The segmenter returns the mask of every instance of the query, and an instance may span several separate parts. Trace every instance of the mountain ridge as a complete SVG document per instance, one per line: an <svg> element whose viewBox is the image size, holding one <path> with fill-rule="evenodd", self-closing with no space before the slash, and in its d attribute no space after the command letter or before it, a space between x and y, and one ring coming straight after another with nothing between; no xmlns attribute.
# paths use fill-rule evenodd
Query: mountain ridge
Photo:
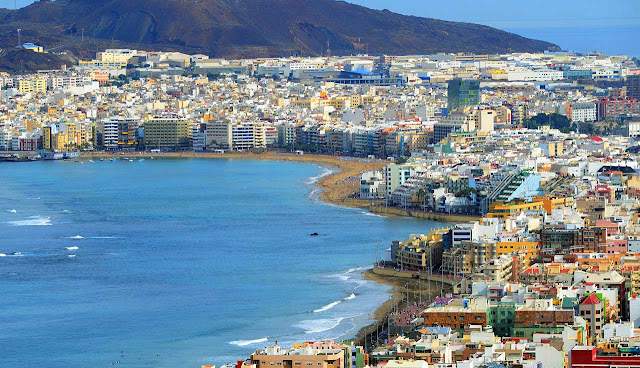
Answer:
<svg viewBox="0 0 640 368"><path fill-rule="evenodd" d="M22 28L22 41L39 43L47 49L83 37L85 49L99 46L181 51L191 53L204 53L213 57L254 57L259 56L326 55L328 46L333 54L424 54L442 52L502 53L509 52L537 52L559 48L551 43L530 39L486 26L470 23L453 22L394 13L387 10L375 10L342 1L328 0L59 0L38 2L17 10L0 9L0 48L17 44L17 29ZM84 53L81 46L62 47L76 53Z"/></svg>

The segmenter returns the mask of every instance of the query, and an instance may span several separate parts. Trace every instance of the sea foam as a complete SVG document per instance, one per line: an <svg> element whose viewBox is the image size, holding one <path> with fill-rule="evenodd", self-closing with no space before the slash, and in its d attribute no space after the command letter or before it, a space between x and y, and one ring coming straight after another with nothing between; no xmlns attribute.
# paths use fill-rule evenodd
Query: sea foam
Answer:
<svg viewBox="0 0 640 368"><path fill-rule="evenodd" d="M318 313L326 311L334 307L342 302L342 300L337 300L339 301L335 301L324 306L322 308L316 309L312 312L317 313Z"/></svg>
<svg viewBox="0 0 640 368"><path fill-rule="evenodd" d="M36 216L32 216L24 220L14 221L10 221L6 223L9 224L13 226L51 226L52 224L50 218L51 217Z"/></svg>
<svg viewBox="0 0 640 368"><path fill-rule="evenodd" d="M267 336L263 338L252 340L238 340L229 342L229 344L239 346L245 346L252 345L268 341L268 340Z"/></svg>
<svg viewBox="0 0 640 368"><path fill-rule="evenodd" d="M328 168L324 168L324 171L320 174L316 176L311 177L307 179L306 184L313 184L317 182L322 178L331 174L334 172L333 170Z"/></svg>
<svg viewBox="0 0 640 368"><path fill-rule="evenodd" d="M311 334L323 332L331 330L339 326L340 324L347 317L337 317L339 318L308 320L304 320L294 326L300 328L304 330L306 334Z"/></svg>
<svg viewBox="0 0 640 368"><path fill-rule="evenodd" d="M333 302L326 305L321 308L313 310L314 313L318 313L326 311L331 309L339 304L344 301L348 301L353 299L357 296L352 292L349 296Z"/></svg>

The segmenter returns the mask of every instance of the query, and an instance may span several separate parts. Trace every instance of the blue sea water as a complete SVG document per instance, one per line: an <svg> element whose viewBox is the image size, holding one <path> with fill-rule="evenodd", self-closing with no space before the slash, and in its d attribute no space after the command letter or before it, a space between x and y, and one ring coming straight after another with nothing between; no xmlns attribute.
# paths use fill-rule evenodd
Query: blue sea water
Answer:
<svg viewBox="0 0 640 368"><path fill-rule="evenodd" d="M640 36L640 24L618 25L614 24L610 25L593 25L586 21L583 25L575 26L507 27L501 29L523 36L555 43L563 49L581 53L596 51L603 52L610 55L626 55L630 57L640 57L640 45L637 41Z"/></svg>
<svg viewBox="0 0 640 368"><path fill-rule="evenodd" d="M424 233L439 223L374 216L358 210L324 204L315 197L312 180L328 170L311 164L241 160L169 159L147 160L143 162L64 162L0 163L0 367L7 368L32 366L61 367L112 367L113 361L124 367L199 367L203 364L223 364L248 357L251 352L277 341L282 345L309 340L352 337L360 327L368 323L373 310L388 298L387 287L363 280L359 272L377 259L376 251L388 248L392 239L404 239L411 233Z"/></svg>

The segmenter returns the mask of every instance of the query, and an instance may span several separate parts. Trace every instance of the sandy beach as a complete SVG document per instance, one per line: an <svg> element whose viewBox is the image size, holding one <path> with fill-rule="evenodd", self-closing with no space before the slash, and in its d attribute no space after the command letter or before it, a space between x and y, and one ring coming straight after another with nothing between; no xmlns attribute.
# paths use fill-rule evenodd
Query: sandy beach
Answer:
<svg viewBox="0 0 640 368"><path fill-rule="evenodd" d="M368 336L376 336L376 330L378 326L385 326L388 315L392 313L395 308L401 309L408 305L422 301L432 300L441 294L441 284L434 282L431 283L431 293L429 298L428 289L428 284L425 280L420 287L416 279L403 278L380 275L375 273L370 269L363 272L364 279L391 286L392 288L389 292L389 299L376 309L374 316L375 322L360 329L356 336L352 340L356 344L364 346L365 339L371 342L372 338ZM444 290L448 292L450 288L446 286Z"/></svg>

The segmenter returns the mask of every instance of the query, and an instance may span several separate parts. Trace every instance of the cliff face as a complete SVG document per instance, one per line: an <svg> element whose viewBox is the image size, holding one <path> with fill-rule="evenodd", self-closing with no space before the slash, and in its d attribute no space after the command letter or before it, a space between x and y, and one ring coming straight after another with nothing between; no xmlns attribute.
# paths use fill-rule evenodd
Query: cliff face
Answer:
<svg viewBox="0 0 640 368"><path fill-rule="evenodd" d="M533 52L556 48L554 44L530 39L482 25L400 15L386 10L379 11L340 1L328 0L59 0L52 2L38 2L16 11L0 10L0 46L14 46L17 42L16 28L22 28L23 41L40 43L48 48L76 40L84 33L84 47L76 44L63 46L71 50L95 49L94 46L121 47L133 47L143 49L164 49L203 53L213 56L235 57L240 56L326 55L327 44L333 54L348 54L362 52L373 54L421 54L439 52L473 52L478 53Z"/></svg>

